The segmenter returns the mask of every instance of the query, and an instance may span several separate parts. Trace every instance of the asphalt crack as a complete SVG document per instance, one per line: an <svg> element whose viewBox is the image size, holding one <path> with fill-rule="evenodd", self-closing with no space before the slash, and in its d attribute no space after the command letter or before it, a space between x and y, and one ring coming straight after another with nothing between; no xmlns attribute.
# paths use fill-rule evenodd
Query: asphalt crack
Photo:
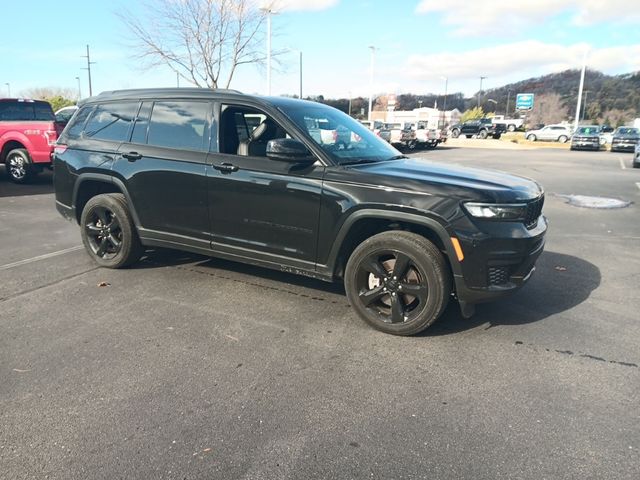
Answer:
<svg viewBox="0 0 640 480"><path fill-rule="evenodd" d="M582 352L575 352L571 350L564 350L544 348L546 352L555 353L568 356L574 356L590 360L599 362L604 363L614 364L622 366L635 368L639 368L638 364L630 362L614 360L609 360L603 357L598 356ZM524 345L523 341L515 341L515 345L519 346ZM539 348L532 344L527 344L528 347Z"/></svg>

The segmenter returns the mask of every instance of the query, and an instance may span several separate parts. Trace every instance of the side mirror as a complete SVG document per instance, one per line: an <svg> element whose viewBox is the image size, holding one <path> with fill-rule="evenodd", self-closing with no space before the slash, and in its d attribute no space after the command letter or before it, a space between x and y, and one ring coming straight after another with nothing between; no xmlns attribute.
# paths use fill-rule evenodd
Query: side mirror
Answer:
<svg viewBox="0 0 640 480"><path fill-rule="evenodd" d="M294 163L311 164L315 162L315 158L303 143L297 140L289 138L281 138L268 141L266 149L266 156L270 159Z"/></svg>

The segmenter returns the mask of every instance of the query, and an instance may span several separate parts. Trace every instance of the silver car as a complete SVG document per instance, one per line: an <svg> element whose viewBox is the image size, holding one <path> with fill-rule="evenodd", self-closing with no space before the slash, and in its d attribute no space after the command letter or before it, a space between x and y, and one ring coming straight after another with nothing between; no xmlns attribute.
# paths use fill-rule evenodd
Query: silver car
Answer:
<svg viewBox="0 0 640 480"><path fill-rule="evenodd" d="M633 162L633 164L632 164L634 168L640 168L640 142L638 142L635 147Z"/></svg>
<svg viewBox="0 0 640 480"><path fill-rule="evenodd" d="M527 131L525 134L525 138L530 141L557 141L561 143L566 143L571 138L572 132L570 125L549 125L540 129Z"/></svg>

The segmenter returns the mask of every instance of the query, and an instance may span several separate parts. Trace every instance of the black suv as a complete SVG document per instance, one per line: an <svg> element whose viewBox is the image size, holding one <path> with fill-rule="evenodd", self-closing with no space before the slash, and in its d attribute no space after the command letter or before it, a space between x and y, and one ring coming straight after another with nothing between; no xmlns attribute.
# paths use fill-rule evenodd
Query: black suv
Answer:
<svg viewBox="0 0 640 480"><path fill-rule="evenodd" d="M502 134L506 132L506 126L503 124L493 124L491 119L487 118L481 118L483 119L471 120L451 127L451 135L453 138L457 138L461 135L465 135L468 139L475 135L479 138L484 139L488 137L491 137L498 140Z"/></svg>
<svg viewBox="0 0 640 480"><path fill-rule="evenodd" d="M547 223L541 214L544 198L542 188L531 180L502 173L440 165L406 157L347 115L323 104L285 98L248 96L232 91L197 89L155 89L107 92L84 101L63 132L54 153L56 205L62 215L79 223L85 248L99 265L116 269L137 262L146 247L168 247L234 260L331 281L343 279L348 297L356 313L373 326L388 333L407 335L422 331L440 316L452 295L459 300L464 317L473 313L473 304L511 293L526 282L543 247ZM324 143L308 129L327 122L343 132L341 143Z"/></svg>

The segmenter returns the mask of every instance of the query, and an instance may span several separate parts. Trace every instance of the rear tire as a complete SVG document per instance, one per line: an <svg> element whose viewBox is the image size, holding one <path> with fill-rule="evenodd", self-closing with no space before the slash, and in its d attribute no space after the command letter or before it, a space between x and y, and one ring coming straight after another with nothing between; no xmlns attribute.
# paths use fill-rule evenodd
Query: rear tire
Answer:
<svg viewBox="0 0 640 480"><path fill-rule="evenodd" d="M124 194L112 193L98 195L90 199L85 206L82 212L80 224L83 243L88 253L97 264L104 267L117 269L125 267L137 262L145 251L140 241L125 199Z"/></svg>
<svg viewBox="0 0 640 480"><path fill-rule="evenodd" d="M516 129L515 125L511 124L507 126L507 128L509 132L514 132Z"/></svg>
<svg viewBox="0 0 640 480"><path fill-rule="evenodd" d="M482 139L486 139L488 135L488 132L485 130L480 130L480 132L478 134L478 138Z"/></svg>
<svg viewBox="0 0 640 480"><path fill-rule="evenodd" d="M452 139L453 138L458 138L460 134L460 131L457 129L453 129L451 132Z"/></svg>
<svg viewBox="0 0 640 480"><path fill-rule="evenodd" d="M24 184L29 182L37 173L31 162L31 159L26 149L18 148L10 151L7 155L5 161L5 165L7 173L11 181L17 184Z"/></svg>
<svg viewBox="0 0 640 480"><path fill-rule="evenodd" d="M564 135L562 135L558 138L558 142L562 143L566 143L568 141L568 137Z"/></svg>
<svg viewBox="0 0 640 480"><path fill-rule="evenodd" d="M402 231L388 231L373 236L361 243L354 251L348 261L345 274L345 289L350 303L358 315L371 326L386 333L397 335L412 335L424 330L437 320L444 310L449 300L452 280L445 258L435 245L423 237L414 233Z"/></svg>

